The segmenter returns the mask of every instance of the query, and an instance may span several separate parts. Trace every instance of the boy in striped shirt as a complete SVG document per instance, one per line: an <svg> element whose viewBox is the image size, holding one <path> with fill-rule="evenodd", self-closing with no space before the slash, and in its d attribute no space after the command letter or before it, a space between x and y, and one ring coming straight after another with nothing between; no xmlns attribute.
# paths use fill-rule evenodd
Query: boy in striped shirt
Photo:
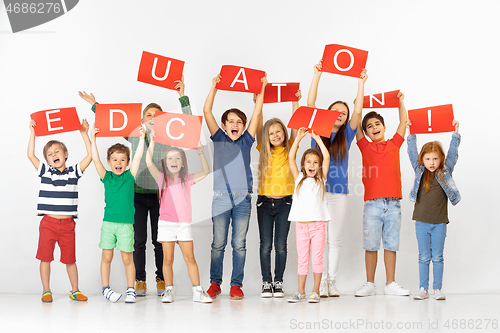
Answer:
<svg viewBox="0 0 500 333"><path fill-rule="evenodd" d="M43 289L42 302L52 302L52 294L50 290L50 264L54 259L53 254L56 241L60 247L61 257L60 261L66 266L71 288L70 299L78 301L86 301L87 297L80 292L78 286L78 273L76 264L75 245L75 218L77 217L78 195L78 179L83 175L83 171L88 167L92 160L90 140L88 134L89 125L86 120L82 120L82 127L80 131L86 147L87 155L80 163L66 168L66 161L68 157L67 147L61 142L54 140L49 141L44 147L43 154L46 162L41 162L35 155L35 130L36 122L31 119L30 126L31 133L28 148L28 158L36 169L41 180L37 210L37 214L43 217L40 223L38 248L36 258L40 260L40 273Z"/></svg>

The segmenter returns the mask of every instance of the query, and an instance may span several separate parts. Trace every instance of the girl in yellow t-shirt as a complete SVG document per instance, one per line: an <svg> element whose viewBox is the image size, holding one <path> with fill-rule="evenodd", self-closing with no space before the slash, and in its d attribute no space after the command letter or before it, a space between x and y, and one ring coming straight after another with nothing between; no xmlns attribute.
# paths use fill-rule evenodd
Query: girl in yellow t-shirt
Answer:
<svg viewBox="0 0 500 333"><path fill-rule="evenodd" d="M289 150L297 134L297 130L292 130L289 138L287 128L279 118L272 118L265 123L261 131L257 130L257 148L260 152L259 165L257 213L260 241L260 259L263 284L261 296L265 298L272 297L284 297L283 278L287 257L287 241L290 225L288 218L295 186L293 176L289 170L288 157ZM274 282L271 272L271 253L273 241L274 236L275 261ZM298 101L293 101L293 113L298 109ZM295 95L300 99L301 94L299 89Z"/></svg>

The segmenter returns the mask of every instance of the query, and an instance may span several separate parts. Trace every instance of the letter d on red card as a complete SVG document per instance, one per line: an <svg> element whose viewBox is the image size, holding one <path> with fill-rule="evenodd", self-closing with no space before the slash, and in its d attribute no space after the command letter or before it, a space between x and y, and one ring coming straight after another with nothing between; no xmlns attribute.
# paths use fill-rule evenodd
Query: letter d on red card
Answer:
<svg viewBox="0 0 500 333"><path fill-rule="evenodd" d="M36 136L42 136L78 130L82 128L81 124L75 107L54 109L36 112L30 115L31 119L36 121L35 132Z"/></svg>
<svg viewBox="0 0 500 333"><path fill-rule="evenodd" d="M181 80L184 66L184 61L179 60L143 51L138 74L138 81L174 90L176 85L175 81Z"/></svg>
<svg viewBox="0 0 500 333"><path fill-rule="evenodd" d="M141 111L142 103L130 103L128 104L97 104L95 116L95 128L97 128L101 131L96 136L105 137L117 137L121 136L126 137L135 137L140 135L138 129L141 125Z"/></svg>

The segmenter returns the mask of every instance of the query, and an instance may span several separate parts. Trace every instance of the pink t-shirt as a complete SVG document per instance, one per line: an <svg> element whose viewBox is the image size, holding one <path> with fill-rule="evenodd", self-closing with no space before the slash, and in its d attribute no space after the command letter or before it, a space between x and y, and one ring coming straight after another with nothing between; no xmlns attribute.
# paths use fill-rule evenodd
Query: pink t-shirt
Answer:
<svg viewBox="0 0 500 333"><path fill-rule="evenodd" d="M186 175L184 184L183 185L180 178L169 178L168 187L164 182L164 176L161 172L157 180L158 188L161 189L163 185L163 192L161 197L160 208L159 210L160 214L159 219L168 222L179 222L188 223L192 222L191 190L191 187L194 183L193 178L193 174Z"/></svg>

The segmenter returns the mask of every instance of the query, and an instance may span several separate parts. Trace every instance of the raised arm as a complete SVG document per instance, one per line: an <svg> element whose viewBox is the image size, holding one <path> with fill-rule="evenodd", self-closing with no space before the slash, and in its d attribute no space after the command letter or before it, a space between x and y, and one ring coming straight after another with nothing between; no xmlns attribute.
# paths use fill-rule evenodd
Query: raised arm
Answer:
<svg viewBox="0 0 500 333"><path fill-rule="evenodd" d="M80 168L83 172L89 165L92 161L92 147L88 133L89 125L86 119L82 119L82 128L80 131L81 134L86 148L87 154L84 158L80 163Z"/></svg>
<svg viewBox="0 0 500 333"><path fill-rule="evenodd" d="M140 130L140 139L134 156L130 167L130 171L133 177L136 177L137 173L139 169L140 163L141 160L143 155L145 142L145 131L143 127L141 126L139 130Z"/></svg>
<svg viewBox="0 0 500 333"><path fill-rule="evenodd" d="M210 91L206 99L203 110L204 114L205 121L211 135L215 134L219 128L215 119L212 112L214 99L217 91L216 86L217 83L220 82L221 77L219 73L212 81L212 86Z"/></svg>
<svg viewBox="0 0 500 333"><path fill-rule="evenodd" d="M314 131L311 131L311 135L313 139L317 142L323 156L322 171L323 169L323 179L326 180L329 168L330 159L330 155L329 152L320 136L314 133Z"/></svg>
<svg viewBox="0 0 500 333"><path fill-rule="evenodd" d="M100 132L101 131L97 128L93 128L91 132L92 150L92 159L97 172L101 180L103 179L106 173L106 170L100 159L96 143L96 134Z"/></svg>
<svg viewBox="0 0 500 333"><path fill-rule="evenodd" d="M31 120L29 125L30 131L30 135L27 152L27 156L35 168L36 169L38 170L40 162L38 158L35 155L35 143L36 135L34 129L35 125L36 127L36 122L33 120Z"/></svg>
<svg viewBox="0 0 500 333"><path fill-rule="evenodd" d="M156 166L153 162L153 158L152 158L154 150L155 144L154 138L155 134L154 130L151 130L150 135L150 140L149 147L146 153L146 156L145 161L149 171L152 176L156 181L160 175L160 171L158 170Z"/></svg>
<svg viewBox="0 0 500 333"><path fill-rule="evenodd" d="M361 123L363 122L359 122L358 125L358 129L356 133L356 141L358 141L363 138L364 138L364 133L362 129L362 125Z"/></svg>
<svg viewBox="0 0 500 333"><path fill-rule="evenodd" d="M257 145L260 144L260 143L262 139L263 121L263 112L261 112L260 115L256 132L256 136L255 137L257 141ZM257 98L258 94L253 94L253 102L256 103Z"/></svg>
<svg viewBox="0 0 500 333"><path fill-rule="evenodd" d="M407 138L407 151L409 156L410 162L415 172L420 165L418 161L419 152L418 154L416 135L414 134L410 134ZM408 119L407 124L408 129L412 124L410 120L411 119Z"/></svg>
<svg viewBox="0 0 500 333"><path fill-rule="evenodd" d="M299 129L297 133L297 137L292 146L290 149L288 160L290 170L294 178L295 181L299 175L299 171L296 162L296 155L300 141L302 140L307 133L307 128L303 127Z"/></svg>
<svg viewBox="0 0 500 333"><path fill-rule="evenodd" d="M404 94L400 91L397 96L399 99L399 117L400 121L399 125L397 129L397 133L401 135L404 138L406 130L406 124L408 119L407 114L407 112L404 103Z"/></svg>
<svg viewBox="0 0 500 333"><path fill-rule="evenodd" d="M177 89L180 96L179 100L181 104L182 113L185 114L191 115L192 113L190 104L188 96L186 96L184 92L185 88L184 77L183 75L182 80L178 80L174 82L178 84L173 88Z"/></svg>
<svg viewBox="0 0 500 333"><path fill-rule="evenodd" d="M266 77L265 75L262 79L261 77L262 85L261 92L258 94L256 98L254 110L248 126L247 131L252 137L255 137L257 129L259 125L259 121L261 121L264 96L264 94L265 88L268 82Z"/></svg>
<svg viewBox="0 0 500 333"><path fill-rule="evenodd" d="M455 120L453 120L453 126L455 127L455 131L452 134L452 138L451 140L449 149L445 159L445 165L451 170L449 171L453 173L454 167L458 159L458 147L460 143L461 139L461 137L458 131L459 127L459 122Z"/></svg>
<svg viewBox="0 0 500 333"><path fill-rule="evenodd" d="M200 141L197 148L198 152L198 153L202 167L202 171L198 172L199 173L194 174L193 179L194 183L196 183L204 179L210 172L210 168L207 160L203 152L204 148Z"/></svg>
<svg viewBox="0 0 500 333"><path fill-rule="evenodd" d="M298 97L298 101L293 101L292 104L292 116L295 112L299 107L299 102L302 96L301 94L301 90L299 88L296 93L295 95ZM294 141L295 141L298 131L297 129L291 129L291 133L290 138Z"/></svg>
<svg viewBox="0 0 500 333"><path fill-rule="evenodd" d="M324 60L320 60L319 63L314 66L314 74L309 91L307 101L307 106L310 107L316 107L315 105L317 97L317 92L320 79L322 73L321 71L322 65L322 61Z"/></svg>
<svg viewBox="0 0 500 333"><path fill-rule="evenodd" d="M358 89L356 98L354 104L354 108L352 116L350 121L350 125L352 130L356 130L361 121L364 98L364 86L367 79L368 78L366 69L363 69L358 79Z"/></svg>

